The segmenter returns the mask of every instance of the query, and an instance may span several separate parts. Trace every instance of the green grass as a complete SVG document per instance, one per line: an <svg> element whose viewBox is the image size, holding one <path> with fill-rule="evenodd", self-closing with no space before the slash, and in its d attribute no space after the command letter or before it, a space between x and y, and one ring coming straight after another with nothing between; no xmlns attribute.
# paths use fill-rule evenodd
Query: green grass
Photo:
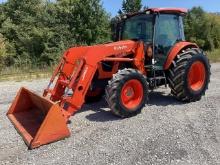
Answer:
<svg viewBox="0 0 220 165"><path fill-rule="evenodd" d="M220 62L220 49L215 49L215 50L207 52L209 58L211 62Z"/></svg>
<svg viewBox="0 0 220 165"><path fill-rule="evenodd" d="M1 71L0 72L0 81L16 81L29 80L45 78L50 78L51 76L53 71L53 67L43 68L43 69L28 67L23 68L25 67L20 68L16 67L8 67L10 68L5 68Z"/></svg>

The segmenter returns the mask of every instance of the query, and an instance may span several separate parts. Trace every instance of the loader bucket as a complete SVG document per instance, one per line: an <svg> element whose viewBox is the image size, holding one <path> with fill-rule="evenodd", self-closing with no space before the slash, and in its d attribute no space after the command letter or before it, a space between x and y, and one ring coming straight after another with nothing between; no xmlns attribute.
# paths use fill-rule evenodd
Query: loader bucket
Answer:
<svg viewBox="0 0 220 165"><path fill-rule="evenodd" d="M46 144L50 143L69 137L70 133L68 128L66 124L66 120L63 115L60 107L47 99L39 96L32 92L24 88L21 88L10 108L7 114L8 117L11 121L18 132L23 138L26 144L28 145L29 149L33 149Z"/></svg>

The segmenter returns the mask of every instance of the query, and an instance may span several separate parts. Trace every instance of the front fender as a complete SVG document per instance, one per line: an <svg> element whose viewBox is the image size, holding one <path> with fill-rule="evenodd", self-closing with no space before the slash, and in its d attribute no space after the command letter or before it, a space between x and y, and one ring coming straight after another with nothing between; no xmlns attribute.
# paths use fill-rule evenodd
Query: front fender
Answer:
<svg viewBox="0 0 220 165"><path fill-rule="evenodd" d="M170 66L175 58L181 50L185 49L186 48L190 48L188 47L193 48L198 48L197 44L189 42L178 42L178 44L177 42L169 52L167 58L167 59L164 65L164 70L166 70L170 68Z"/></svg>

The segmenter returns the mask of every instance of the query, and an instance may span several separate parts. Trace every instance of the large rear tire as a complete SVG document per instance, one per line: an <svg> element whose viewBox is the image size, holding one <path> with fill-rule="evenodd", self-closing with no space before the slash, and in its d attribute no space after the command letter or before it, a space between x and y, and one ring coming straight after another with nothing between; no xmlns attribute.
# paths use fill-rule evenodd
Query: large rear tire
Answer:
<svg viewBox="0 0 220 165"><path fill-rule="evenodd" d="M177 58L173 61L173 65L172 66L169 70L168 77L169 85L171 89L171 92L178 100L188 102L192 102L200 100L203 95L205 95L206 90L208 89L208 84L209 86L211 72L210 71L210 67L209 61L206 55L204 55L202 51L199 49L186 49L188 50L184 50L181 54L177 55Z"/></svg>
<svg viewBox="0 0 220 165"><path fill-rule="evenodd" d="M112 80L111 80L106 88L106 99L113 114L123 118L130 117L140 113L145 104L148 97L148 85L146 79L146 77L138 71L134 69L124 69L119 71L116 75L114 75Z"/></svg>

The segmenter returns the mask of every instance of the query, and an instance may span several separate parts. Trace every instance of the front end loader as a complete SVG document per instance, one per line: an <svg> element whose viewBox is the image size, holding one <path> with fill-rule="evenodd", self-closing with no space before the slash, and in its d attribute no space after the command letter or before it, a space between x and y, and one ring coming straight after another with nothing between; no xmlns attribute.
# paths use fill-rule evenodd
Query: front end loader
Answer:
<svg viewBox="0 0 220 165"><path fill-rule="evenodd" d="M7 115L30 149L33 149L71 136L67 124L71 116L81 109L84 103L88 103L91 101L96 101L104 95L111 110L114 115L124 118L133 116L141 112L148 99L148 92L163 85L171 87L171 94L180 101L189 102L200 100L207 90L210 79L210 64L205 54L196 44L185 41L182 18L186 13L186 9L170 8L153 8L136 13L124 15L117 24L115 29L115 42L92 46L77 47L68 49L64 54L58 66L54 72L48 86L44 91L42 97L25 88L21 88L8 111Z"/></svg>
<svg viewBox="0 0 220 165"><path fill-rule="evenodd" d="M21 87L7 114L8 117L21 135L28 146L31 149L71 136L67 126L69 118L79 110L80 110L85 101L86 94L89 90L92 81L96 73L101 72L100 76L103 79L111 78L113 74L118 71L118 62L132 62L136 67L138 69L143 71L144 66L140 66L144 57L144 48L142 42L126 41L88 47L72 48L66 51L59 65L53 75L47 88L44 92L43 97L39 96L33 92ZM101 62L114 62L116 68L112 71L105 71L101 68L97 70L98 67ZM125 57L129 54L134 54L133 58Z"/></svg>

